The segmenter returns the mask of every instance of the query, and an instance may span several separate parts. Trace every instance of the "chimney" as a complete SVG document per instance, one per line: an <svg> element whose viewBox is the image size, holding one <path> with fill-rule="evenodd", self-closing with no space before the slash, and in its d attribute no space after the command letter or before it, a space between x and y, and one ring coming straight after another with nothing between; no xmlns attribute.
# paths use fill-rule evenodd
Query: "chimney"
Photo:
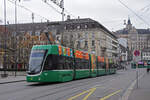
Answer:
<svg viewBox="0 0 150 100"><path fill-rule="evenodd" d="M67 15L67 20L70 20L71 19L70 15Z"/></svg>
<svg viewBox="0 0 150 100"><path fill-rule="evenodd" d="M78 19L80 19L80 16L78 16Z"/></svg>

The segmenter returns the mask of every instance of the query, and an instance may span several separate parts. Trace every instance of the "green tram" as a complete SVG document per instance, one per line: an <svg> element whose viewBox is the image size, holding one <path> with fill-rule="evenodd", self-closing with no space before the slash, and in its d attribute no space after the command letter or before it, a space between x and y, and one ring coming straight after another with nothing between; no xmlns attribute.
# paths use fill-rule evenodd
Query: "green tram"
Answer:
<svg viewBox="0 0 150 100"><path fill-rule="evenodd" d="M116 72L115 68L109 67L109 59L105 59L107 60L105 61L104 57L96 56L93 54L89 54L78 50L74 50L69 48L58 45L37 45L33 46L31 51L29 63L29 67L28 69L26 78L27 82L64 82L71 81L71 80L84 78L93 77L111 74L115 74Z"/></svg>

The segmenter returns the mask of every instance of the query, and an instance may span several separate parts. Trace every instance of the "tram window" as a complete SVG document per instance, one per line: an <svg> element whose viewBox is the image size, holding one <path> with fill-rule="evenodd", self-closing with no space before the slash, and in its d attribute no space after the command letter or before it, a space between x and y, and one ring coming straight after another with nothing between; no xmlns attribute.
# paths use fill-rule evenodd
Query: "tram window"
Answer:
<svg viewBox="0 0 150 100"><path fill-rule="evenodd" d="M103 64L102 62L98 62L98 67L99 69L102 68Z"/></svg>
<svg viewBox="0 0 150 100"><path fill-rule="evenodd" d="M112 68L113 68L113 63L109 63L109 67Z"/></svg>
<svg viewBox="0 0 150 100"><path fill-rule="evenodd" d="M102 62L100 62L100 68L103 68L104 67L104 63Z"/></svg>
<svg viewBox="0 0 150 100"><path fill-rule="evenodd" d="M88 60L85 60L85 58L83 64L84 62L83 66L84 64L84 69L89 69L89 64Z"/></svg>
<svg viewBox="0 0 150 100"><path fill-rule="evenodd" d="M78 59L77 57L75 64L76 62L76 69L82 69L81 64L81 59Z"/></svg>
<svg viewBox="0 0 150 100"><path fill-rule="evenodd" d="M64 56L52 55L48 55L48 57L46 59L44 66L44 70L57 70L68 69L72 69L73 64L72 63L72 58Z"/></svg>
<svg viewBox="0 0 150 100"><path fill-rule="evenodd" d="M80 62L79 64L79 59L76 59L75 61L76 69L80 69L80 64L79 66Z"/></svg>
<svg viewBox="0 0 150 100"><path fill-rule="evenodd" d="M70 69L69 66L70 68L69 64L69 60L68 57L65 57L65 62L64 60L65 64L65 68L63 69Z"/></svg>
<svg viewBox="0 0 150 100"><path fill-rule="evenodd" d="M86 62L86 60L85 59L82 60L83 62L82 61L83 65L83 69L87 69Z"/></svg>
<svg viewBox="0 0 150 100"><path fill-rule="evenodd" d="M76 69L89 69L89 61L84 59L79 59L77 58L75 62L76 64Z"/></svg>
<svg viewBox="0 0 150 100"><path fill-rule="evenodd" d="M101 63L101 68L104 68L105 70L105 63Z"/></svg>
<svg viewBox="0 0 150 100"><path fill-rule="evenodd" d="M100 62L97 62L97 67L99 70L100 66Z"/></svg>
<svg viewBox="0 0 150 100"><path fill-rule="evenodd" d="M85 69L85 63L84 59L81 59L81 65L82 69Z"/></svg>
<svg viewBox="0 0 150 100"><path fill-rule="evenodd" d="M109 68L113 67L112 66L111 62L110 64L109 62Z"/></svg>
<svg viewBox="0 0 150 100"><path fill-rule="evenodd" d="M59 57L58 62L58 69L72 69L73 64L72 63L72 58L64 56L57 56Z"/></svg>
<svg viewBox="0 0 150 100"><path fill-rule="evenodd" d="M65 60L63 56L59 56L58 65L60 70L63 69L64 69L65 65L64 67L65 63L64 65L64 60Z"/></svg>
<svg viewBox="0 0 150 100"><path fill-rule="evenodd" d="M84 69L84 63L83 59L80 59L80 69Z"/></svg>
<svg viewBox="0 0 150 100"><path fill-rule="evenodd" d="M47 70L52 70L53 69L52 65L53 67L53 61L52 60L53 56L51 55L49 55L46 59L44 66L44 69Z"/></svg>
<svg viewBox="0 0 150 100"><path fill-rule="evenodd" d="M100 66L100 62L97 62L97 67L99 70Z"/></svg>

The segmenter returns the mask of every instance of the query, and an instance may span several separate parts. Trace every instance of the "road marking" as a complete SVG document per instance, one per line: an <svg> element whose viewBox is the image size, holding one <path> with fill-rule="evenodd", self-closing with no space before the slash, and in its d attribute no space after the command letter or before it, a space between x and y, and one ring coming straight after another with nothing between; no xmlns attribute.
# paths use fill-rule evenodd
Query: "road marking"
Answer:
<svg viewBox="0 0 150 100"><path fill-rule="evenodd" d="M116 94L120 92L122 90L117 90L119 91L116 91L100 99L101 100L105 100Z"/></svg>
<svg viewBox="0 0 150 100"><path fill-rule="evenodd" d="M91 89L84 91L81 93L68 99L68 100L72 100L86 93L87 93L89 94L87 95L83 98L83 100L87 100L87 98L97 89L95 88L91 88ZM88 92L89 92L90 93L88 93Z"/></svg>
<svg viewBox="0 0 150 100"><path fill-rule="evenodd" d="M129 96L131 93L131 92L136 84L137 82L136 78L134 81L129 87L123 95L121 99L120 97L120 100L128 100ZM145 74L142 74L138 79L138 80L142 78Z"/></svg>
<svg viewBox="0 0 150 100"><path fill-rule="evenodd" d="M90 89L82 92L82 93L76 95L66 100L71 100L75 99L80 96L86 93L87 93L89 94L87 95L83 98L83 100L87 100L87 99L96 89L97 88L106 88L101 86L105 84L104 82L112 81L116 79L112 77L109 79L107 79L103 81L99 82L96 83L99 84L100 82L100 85L96 85ZM101 84L102 83L104 84ZM88 93L88 92L89 92L90 93Z"/></svg>
<svg viewBox="0 0 150 100"><path fill-rule="evenodd" d="M87 100L87 99L96 89L97 88L92 88L90 93L83 98L83 100Z"/></svg>

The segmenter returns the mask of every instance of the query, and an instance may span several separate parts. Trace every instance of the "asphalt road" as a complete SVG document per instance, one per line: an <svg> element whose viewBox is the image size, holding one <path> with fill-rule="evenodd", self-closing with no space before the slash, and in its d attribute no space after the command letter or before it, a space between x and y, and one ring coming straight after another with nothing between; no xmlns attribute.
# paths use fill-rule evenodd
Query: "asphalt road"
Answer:
<svg viewBox="0 0 150 100"><path fill-rule="evenodd" d="M135 70L128 68L128 70L123 70L117 71L117 74L106 76L98 77L94 78L90 78L63 83L45 83L47 84L41 83L43 84L35 83L19 82L15 83L1 84L0 87L0 100L122 100L125 98L123 97L128 97L130 93L130 89L134 83L136 79L136 70ZM145 69L139 69L138 73L139 75L138 76L140 77L146 72Z"/></svg>

